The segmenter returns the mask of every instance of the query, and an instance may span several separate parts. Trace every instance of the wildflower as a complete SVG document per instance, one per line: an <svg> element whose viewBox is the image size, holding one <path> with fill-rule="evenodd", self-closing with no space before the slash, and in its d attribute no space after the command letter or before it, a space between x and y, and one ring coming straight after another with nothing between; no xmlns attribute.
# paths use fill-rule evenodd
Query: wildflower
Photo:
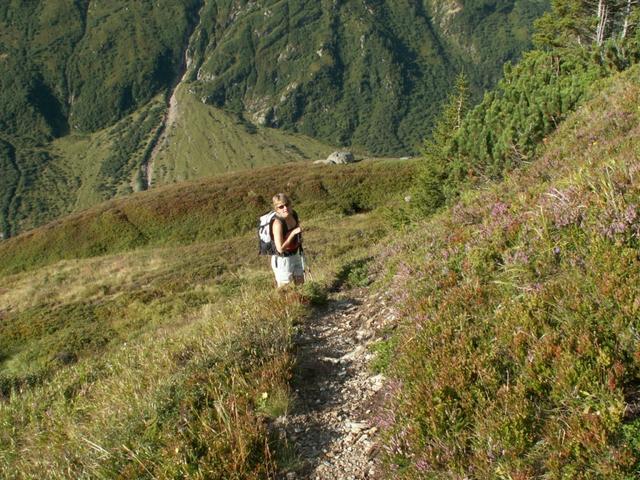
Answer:
<svg viewBox="0 0 640 480"><path fill-rule="evenodd" d="M580 199L577 191L572 188L563 191L553 188L546 194L549 199L547 202L548 207L550 207L550 214L556 227L560 228L572 225L579 225L582 223L585 207L579 203Z"/></svg>
<svg viewBox="0 0 640 480"><path fill-rule="evenodd" d="M612 240L618 235L624 234L629 230L637 234L638 228L637 222L638 218L637 208L635 204L631 204L622 212L616 209L611 209L607 212L605 212L605 220L600 225L600 230L603 235L611 240Z"/></svg>
<svg viewBox="0 0 640 480"><path fill-rule="evenodd" d="M629 224L633 224L636 220L638 215L637 216L637 212L636 205L633 204L628 206L625 212L624 217L625 221Z"/></svg>
<svg viewBox="0 0 640 480"><path fill-rule="evenodd" d="M501 216L507 213L508 209L508 205L502 202L499 201L493 205L491 213L491 216L495 218L496 217Z"/></svg>
<svg viewBox="0 0 640 480"><path fill-rule="evenodd" d="M423 458L419 458L415 463L415 467L417 471L422 472L426 472L429 468L429 463Z"/></svg>
<svg viewBox="0 0 640 480"><path fill-rule="evenodd" d="M374 420L374 424L378 427L384 429L388 429L396 424L396 420L395 411L387 409L377 415Z"/></svg>

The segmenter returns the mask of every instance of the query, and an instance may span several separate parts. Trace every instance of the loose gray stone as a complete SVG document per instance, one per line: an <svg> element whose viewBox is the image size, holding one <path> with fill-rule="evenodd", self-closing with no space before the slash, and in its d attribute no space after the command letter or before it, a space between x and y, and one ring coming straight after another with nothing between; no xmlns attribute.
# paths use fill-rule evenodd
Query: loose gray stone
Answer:
<svg viewBox="0 0 640 480"><path fill-rule="evenodd" d="M340 164L345 164L354 163L355 159L352 153L348 151L336 151L331 154L327 159L327 163Z"/></svg>

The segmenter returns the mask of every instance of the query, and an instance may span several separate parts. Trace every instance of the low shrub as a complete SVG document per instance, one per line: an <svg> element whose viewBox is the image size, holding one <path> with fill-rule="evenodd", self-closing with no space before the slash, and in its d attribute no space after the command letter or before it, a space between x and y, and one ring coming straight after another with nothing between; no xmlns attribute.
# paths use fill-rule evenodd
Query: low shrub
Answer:
<svg viewBox="0 0 640 480"><path fill-rule="evenodd" d="M635 210L640 198L637 179L640 124L638 67L601 85L602 94L579 110L550 138L542 158L527 168L513 172L502 184L487 185L481 190L467 193L458 204L442 212L387 250L391 285L404 323L388 370L400 390L387 405L385 450L390 470L397 479L454 476L480 478L634 478L640 467L640 452L637 447L637 386L640 381L638 349L638 298L635 286L640 280L640 263L637 253L640 220Z"/></svg>

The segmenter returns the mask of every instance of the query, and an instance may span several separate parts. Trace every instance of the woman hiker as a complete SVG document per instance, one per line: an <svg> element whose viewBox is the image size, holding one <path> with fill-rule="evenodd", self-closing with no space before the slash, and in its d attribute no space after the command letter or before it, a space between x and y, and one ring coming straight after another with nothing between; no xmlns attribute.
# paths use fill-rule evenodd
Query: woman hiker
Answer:
<svg viewBox="0 0 640 480"><path fill-rule="evenodd" d="M271 256L271 264L278 288L293 282L297 285L304 284L304 272L301 243L301 230L297 213L292 209L291 200L286 194L278 193L272 199L273 208L276 213L272 226L273 240L277 254Z"/></svg>

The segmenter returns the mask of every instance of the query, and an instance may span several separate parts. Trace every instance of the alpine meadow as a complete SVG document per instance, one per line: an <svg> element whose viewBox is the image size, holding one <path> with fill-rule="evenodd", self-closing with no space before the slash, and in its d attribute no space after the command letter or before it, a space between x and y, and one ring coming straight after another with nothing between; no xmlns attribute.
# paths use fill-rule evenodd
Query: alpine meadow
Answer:
<svg viewBox="0 0 640 480"><path fill-rule="evenodd" d="M640 479L640 3L635 0L283 0L73 1L2 2L0 12L0 479L101 479L620 479ZM276 288L268 257L258 255L257 223L278 191L289 195L303 231L305 284ZM350 152L353 162L337 165L324 159L333 152Z"/></svg>

